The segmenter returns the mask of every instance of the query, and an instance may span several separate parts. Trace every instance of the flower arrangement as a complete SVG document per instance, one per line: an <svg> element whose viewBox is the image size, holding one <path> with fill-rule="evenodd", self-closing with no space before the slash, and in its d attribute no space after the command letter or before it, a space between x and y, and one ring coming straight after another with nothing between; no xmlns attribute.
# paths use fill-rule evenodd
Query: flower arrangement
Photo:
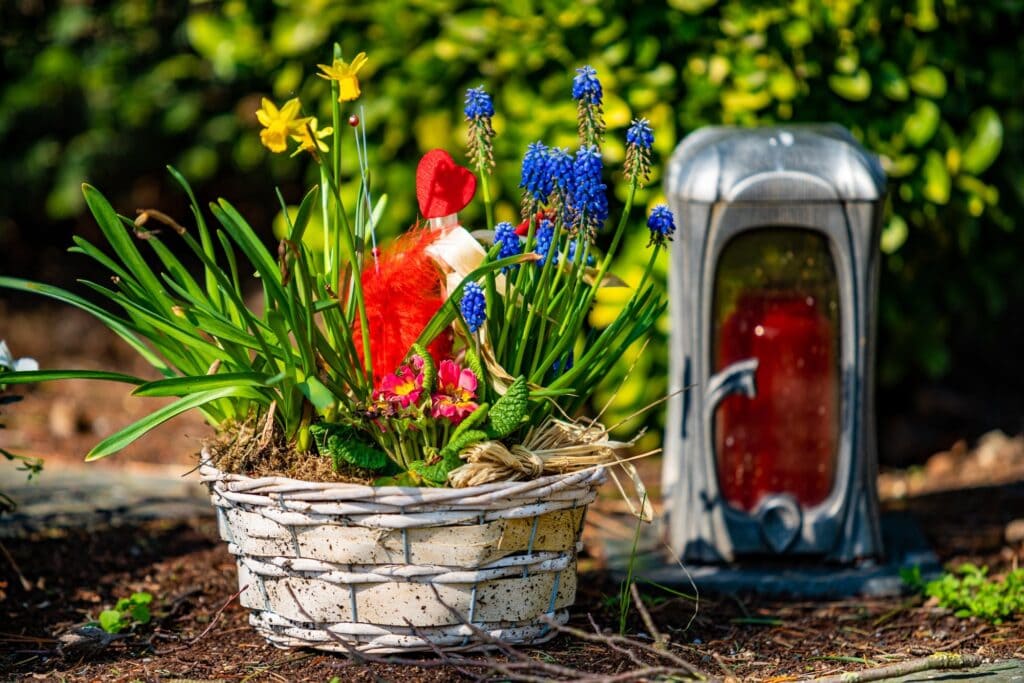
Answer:
<svg viewBox="0 0 1024 683"><path fill-rule="evenodd" d="M468 169L443 150L431 150L418 164L416 190L422 221L388 244L377 245L377 230L385 219L387 198L373 195L359 73L368 60L364 52L346 62L335 45L332 64L319 66L332 94L330 126L322 126L297 97L279 106L265 98L256 114L261 142L270 152L312 155L320 177L288 219L286 237L271 251L241 214L223 198L203 211L183 175L169 169L190 199L193 227L153 210L141 210L135 218L120 215L94 187L84 186L85 198L106 240L104 248L77 237L71 251L88 256L109 269L112 283L84 282L119 313L73 293L36 282L0 277L0 286L47 296L87 310L130 344L162 377L154 381L112 372L3 368L0 384L84 377L130 383L139 396L177 397L176 401L101 441L85 458L91 461L111 454L185 410L199 409L221 433L247 424L258 453L277 443L296 462L329 455L334 472L357 472L382 484L429 486L464 485L572 469L574 448L582 442L617 446L596 422L573 420L622 351L643 339L665 306L649 280L656 257L675 231L671 211L660 205L649 216L651 257L643 278L610 326L590 327L587 317L600 287L624 286L611 275L611 264L629 224L635 191L649 179L653 134L647 120L635 119L627 130L624 175L628 188L624 211L611 226L601 145L605 135L602 84L593 68L578 68L569 88L578 110L579 148L573 152L535 141L524 153L521 172L522 223L495 222L490 180L494 167L494 102L482 85L465 93ZM462 226L458 214L480 191L488 224L473 232ZM358 193L354 207L343 202L342 154L355 156ZM165 235L182 241L203 269L197 278L165 243ZM322 249L313 250L302 238L315 222L322 226ZM249 308L243 294L254 283L262 290L262 306ZM515 444L534 444L525 454ZM597 463L579 457L580 467Z"/></svg>

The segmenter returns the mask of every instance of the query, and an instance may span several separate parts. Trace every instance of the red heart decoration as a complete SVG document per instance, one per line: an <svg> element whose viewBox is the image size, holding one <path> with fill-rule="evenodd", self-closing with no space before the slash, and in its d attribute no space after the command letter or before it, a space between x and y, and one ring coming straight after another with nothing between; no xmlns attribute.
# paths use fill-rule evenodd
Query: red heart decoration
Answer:
<svg viewBox="0 0 1024 683"><path fill-rule="evenodd" d="M425 219L438 218L457 213L469 203L475 194L476 178L470 170L455 163L450 154L442 149L434 149L424 155L418 164L417 173L417 197L421 214Z"/></svg>

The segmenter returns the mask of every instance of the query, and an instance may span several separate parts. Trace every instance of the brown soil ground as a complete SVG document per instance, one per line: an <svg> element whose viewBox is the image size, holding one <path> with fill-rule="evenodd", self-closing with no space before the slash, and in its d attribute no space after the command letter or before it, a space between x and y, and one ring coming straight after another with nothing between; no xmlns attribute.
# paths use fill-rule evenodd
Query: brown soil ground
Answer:
<svg viewBox="0 0 1024 683"><path fill-rule="evenodd" d="M243 681L450 681L465 676L428 658L400 663L356 664L343 657L304 651L282 651L269 646L247 626L246 612L233 599L237 586L235 567L210 518L46 532L3 542L9 557L0 554L0 680L148 681L177 679ZM1018 621L995 626L972 619L958 619L915 597L811 602L742 596L702 597L698 603L651 588L642 591L658 629L671 637L673 651L709 675L755 681L781 681L861 668L945 650L979 654L987 658L1024 657L1024 626ZM888 474L881 487L887 506L908 509L920 523L944 563L986 562L995 574L1018 566L1024 558L1024 544L1007 540L1008 523L1024 516L1024 443L992 435L988 451L956 447L918 472ZM49 470L79 459L99 438L152 410L153 402L129 397L126 385L69 382L35 388L5 416L10 429L0 433L0 445L46 458ZM49 310L5 314L0 302L0 333L16 354L33 355L46 367L88 367L144 372L119 342L80 315ZM154 594L154 621L93 656L60 656L55 643L60 633L91 618L123 596L140 589ZM602 568L600 540L593 529L586 534L587 549L573 625L591 631L590 616L601 627L618 629L618 586ZM180 464L185 470L192 461L196 440L210 433L197 417L184 418L151 434L125 454L101 463L101 467L139 467L138 463ZM548 644L526 650L535 659L608 676L637 668L635 663L605 646L562 636ZM631 609L626 632L641 639L646 629ZM973 488L949 488L967 479ZM644 467L656 477L657 462Z"/></svg>

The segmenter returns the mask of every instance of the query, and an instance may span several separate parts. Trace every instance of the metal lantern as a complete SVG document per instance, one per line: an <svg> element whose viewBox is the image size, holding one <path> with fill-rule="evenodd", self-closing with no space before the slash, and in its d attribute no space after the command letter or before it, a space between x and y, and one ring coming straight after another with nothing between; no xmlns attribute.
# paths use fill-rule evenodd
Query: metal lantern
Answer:
<svg viewBox="0 0 1024 683"><path fill-rule="evenodd" d="M750 557L811 556L842 564L882 555L875 479L877 464L873 419L873 366L879 230L886 180L878 161L838 125L748 129L713 127L692 133L677 147L667 172L666 193L681 233L672 247L669 293L671 310L670 372L673 395L668 411L663 478L668 543L686 562L719 563Z"/></svg>

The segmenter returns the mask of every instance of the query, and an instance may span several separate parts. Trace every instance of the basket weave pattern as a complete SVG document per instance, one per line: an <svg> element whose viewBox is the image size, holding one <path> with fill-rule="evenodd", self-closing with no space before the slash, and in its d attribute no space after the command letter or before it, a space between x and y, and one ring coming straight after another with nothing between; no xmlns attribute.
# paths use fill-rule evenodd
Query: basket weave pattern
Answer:
<svg viewBox="0 0 1024 683"><path fill-rule="evenodd" d="M366 486L302 481L283 477L252 478L202 466L199 475L209 485L220 532L237 561L242 605L250 610L250 623L270 641L282 647L305 646L341 652L382 653L433 649L459 650L481 647L464 621L508 643L537 643L554 635L540 618L547 615L564 624L576 590L576 556L584 513L606 473L599 468L519 482L502 482L461 489Z"/></svg>

